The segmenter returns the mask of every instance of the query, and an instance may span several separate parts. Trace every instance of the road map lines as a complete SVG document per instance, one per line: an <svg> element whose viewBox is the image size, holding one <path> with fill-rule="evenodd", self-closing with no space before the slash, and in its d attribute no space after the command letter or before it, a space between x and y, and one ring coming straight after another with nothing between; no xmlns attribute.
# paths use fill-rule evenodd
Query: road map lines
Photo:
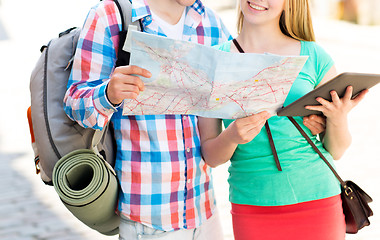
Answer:
<svg viewBox="0 0 380 240"><path fill-rule="evenodd" d="M131 64L145 68L152 72L152 78L144 79L145 89L136 99L124 99L123 115L192 114L205 117L234 118L244 117L263 110L268 110L272 115L281 107L293 83L307 58L302 57L255 54L248 55L227 53L197 44L160 37L133 31L131 35Z"/></svg>

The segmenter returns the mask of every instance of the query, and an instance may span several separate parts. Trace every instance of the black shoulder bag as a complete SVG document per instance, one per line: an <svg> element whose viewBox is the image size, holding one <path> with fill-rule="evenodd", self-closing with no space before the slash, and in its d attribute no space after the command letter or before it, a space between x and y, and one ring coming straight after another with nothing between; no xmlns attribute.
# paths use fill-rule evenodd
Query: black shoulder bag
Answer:
<svg viewBox="0 0 380 240"><path fill-rule="evenodd" d="M307 141L318 154L331 170L336 177L339 181L341 185L341 196L346 225L346 233L357 233L361 229L366 226L370 225L369 217L373 215L373 212L367 203L372 202L372 198L365 192L356 184L350 180L346 181L343 181L336 171L320 151L315 145L304 131L296 121L292 117L288 117L289 119Z"/></svg>

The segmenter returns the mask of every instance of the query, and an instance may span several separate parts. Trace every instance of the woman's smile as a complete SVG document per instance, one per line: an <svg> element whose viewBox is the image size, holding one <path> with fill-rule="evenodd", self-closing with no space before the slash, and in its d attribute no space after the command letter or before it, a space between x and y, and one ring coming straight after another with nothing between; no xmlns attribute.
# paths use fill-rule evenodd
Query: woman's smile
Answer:
<svg viewBox="0 0 380 240"><path fill-rule="evenodd" d="M248 4L250 7L251 8L258 11L263 11L268 10L268 8L254 3L249 1L248 0Z"/></svg>

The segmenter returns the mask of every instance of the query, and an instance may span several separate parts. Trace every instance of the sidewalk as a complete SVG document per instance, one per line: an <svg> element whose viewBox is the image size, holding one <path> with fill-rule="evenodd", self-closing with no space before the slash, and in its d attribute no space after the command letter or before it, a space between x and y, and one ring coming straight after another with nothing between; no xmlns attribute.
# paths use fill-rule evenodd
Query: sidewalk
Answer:
<svg viewBox="0 0 380 240"><path fill-rule="evenodd" d="M3 27L0 34L5 31L7 39L0 38L0 70L2 83L1 87L0 102L2 110L0 123L0 240L68 240L117 239L117 236L106 237L88 228L71 215L58 198L52 186L45 186L34 172L33 154L30 145L29 130L27 125L26 110L30 103L29 96L29 80L30 74L39 55L39 47L60 31L72 26L81 26L88 10L98 0L84 1L51 1L45 0L23 1L2 0L0 7L0 23ZM361 186L373 197L374 201L371 205L375 214L371 219L371 225L356 235L347 235L347 240L380 240L380 191L377 185L380 181L379 171L380 167L380 121L380 86L375 86L366 98L350 115L350 127L354 141L342 160L337 163L337 167L343 178L352 179ZM315 19L315 28L318 41L333 57L339 72L350 71L376 73L380 74L380 27L357 26L342 22ZM227 164L213 170L214 182L218 205L226 240L233 240L231 223L230 206L228 201ZM224 10L219 13L229 29L235 33L235 10ZM66 20L67 15L74 16Z"/></svg>

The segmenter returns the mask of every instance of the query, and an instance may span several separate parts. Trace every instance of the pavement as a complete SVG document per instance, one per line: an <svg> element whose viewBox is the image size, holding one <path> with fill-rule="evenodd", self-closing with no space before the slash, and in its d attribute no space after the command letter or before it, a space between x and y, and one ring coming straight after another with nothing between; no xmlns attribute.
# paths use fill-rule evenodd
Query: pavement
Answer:
<svg viewBox="0 0 380 240"><path fill-rule="evenodd" d="M106 237L87 227L79 221L63 206L52 187L44 185L34 171L33 154L30 144L30 138L25 109L30 105L29 82L30 74L40 54L39 48L59 32L71 26L81 26L88 10L98 0L78 1L73 0L59 1L36 0L32 1L22 0L18 1L2 0L0 7L0 77L1 84L0 105L1 109L0 128L0 240L66 240L117 239L116 236ZM380 86L375 86L367 96L349 115L350 130L353 137L353 143L341 160L337 162L337 169L344 179L352 179L362 187L373 197L374 201L371 205L375 215L371 219L371 225L355 235L347 235L347 240L380 240L380 190L377 186L380 182L380 142L379 138L380 132ZM362 26L315 17L314 21L317 40L332 56L339 72L351 71L356 72L380 73L380 26ZM233 240L228 194L227 173L228 163L213 170L215 191L226 240ZM235 11L227 8L217 10L231 32L235 34Z"/></svg>

